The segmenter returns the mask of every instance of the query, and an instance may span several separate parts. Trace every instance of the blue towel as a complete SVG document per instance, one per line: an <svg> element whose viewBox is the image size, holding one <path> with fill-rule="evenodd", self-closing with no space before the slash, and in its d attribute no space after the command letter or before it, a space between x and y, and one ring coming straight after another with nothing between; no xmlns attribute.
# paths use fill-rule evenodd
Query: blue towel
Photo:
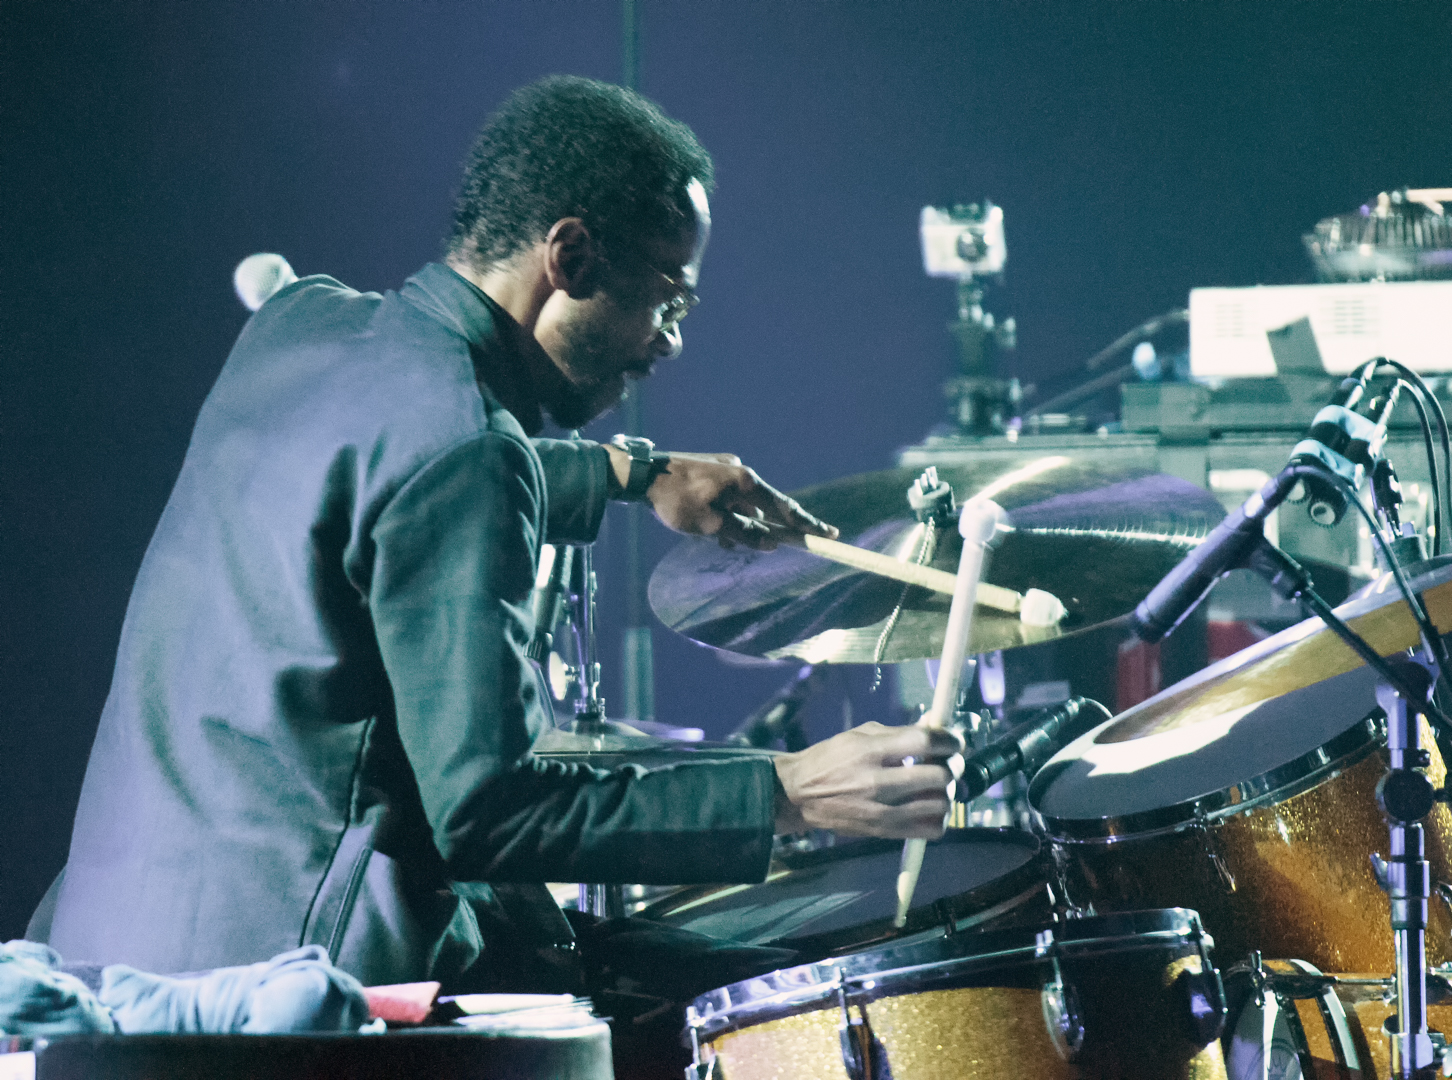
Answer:
<svg viewBox="0 0 1452 1080"><path fill-rule="evenodd" d="M103 970L100 1001L110 1009L121 1032L231 1033L354 1032L369 1020L369 1007L361 985L352 976L332 966L323 947L312 945L277 956L266 962L191 975L165 976L146 973L124 965L110 965Z"/></svg>
<svg viewBox="0 0 1452 1080"><path fill-rule="evenodd" d="M111 1014L80 980L59 970L61 958L54 950L45 945L22 940L14 940L0 946L0 1032L19 1036L40 1037L87 1033L112 1033L115 1029Z"/></svg>
<svg viewBox="0 0 1452 1080"><path fill-rule="evenodd" d="M61 957L47 946L17 939L0 947L0 1032L33 1037L85 1033L239 1033L354 1032L369 1020L369 1006L358 980L332 966L324 949L315 945L288 952L261 963L178 976L149 974L121 964L101 968L98 994L79 979L60 970Z"/></svg>

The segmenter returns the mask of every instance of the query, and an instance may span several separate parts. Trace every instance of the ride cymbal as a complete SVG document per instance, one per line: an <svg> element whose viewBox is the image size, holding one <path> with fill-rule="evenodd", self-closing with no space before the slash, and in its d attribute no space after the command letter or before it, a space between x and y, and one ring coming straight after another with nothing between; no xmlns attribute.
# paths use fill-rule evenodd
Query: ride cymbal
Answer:
<svg viewBox="0 0 1452 1080"><path fill-rule="evenodd" d="M1050 640L1120 619L1219 522L1225 512L1212 494L1183 480L1141 469L1115 468L1064 455L1045 455L1020 466L998 462L938 468L960 503L978 494L993 498L1010 518L989 558L985 581L1022 592L1035 588L1054 594L1068 611L1057 626L1030 626L1015 616L980 606L975 612L970 651L980 653ZM796 547L760 552L740 547L726 551L710 538L691 538L678 545L657 566L648 588L651 606L665 625L696 641L736 653L772 659L797 658L810 663L893 663L941 655L950 597L829 562ZM902 468L844 478L793 493L808 511L837 526L852 543L911 562L919 555L927 528L913 518L905 494L920 470ZM954 524L935 529L934 549L924 565L955 573L962 544Z"/></svg>
<svg viewBox="0 0 1452 1080"><path fill-rule="evenodd" d="M1187 678L1121 714L1094 739L1100 743L1123 742L1245 712L1260 703L1293 692L1360 667L1364 661L1320 620L1313 617L1270 637ZM1385 574L1334 611L1382 656L1389 656L1420 644L1417 624L1390 574ZM1424 571L1409 581L1412 591L1420 594L1429 619L1443 635L1452 630L1452 565Z"/></svg>

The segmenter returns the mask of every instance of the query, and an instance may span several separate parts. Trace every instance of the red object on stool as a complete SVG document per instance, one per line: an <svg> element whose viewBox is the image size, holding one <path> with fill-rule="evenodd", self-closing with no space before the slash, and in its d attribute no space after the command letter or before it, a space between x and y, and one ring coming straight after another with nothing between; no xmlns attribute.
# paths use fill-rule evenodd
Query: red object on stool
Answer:
<svg viewBox="0 0 1452 1080"><path fill-rule="evenodd" d="M390 1024L422 1024L429 1017L442 984L436 982L403 983L363 988L370 1010L370 1019L381 1019Z"/></svg>

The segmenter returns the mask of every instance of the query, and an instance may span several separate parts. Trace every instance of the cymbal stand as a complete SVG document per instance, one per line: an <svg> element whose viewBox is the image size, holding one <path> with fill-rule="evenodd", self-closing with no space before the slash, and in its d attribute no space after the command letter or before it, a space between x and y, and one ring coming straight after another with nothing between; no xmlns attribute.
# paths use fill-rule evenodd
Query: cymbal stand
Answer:
<svg viewBox="0 0 1452 1080"><path fill-rule="evenodd" d="M600 692L601 667L598 661L598 642L596 622L596 603L597 581L593 565L593 547L585 544L580 550L581 589L579 595L578 623L580 631L577 638L579 666L579 697L575 704L575 718L569 729L578 734L603 735L611 730L610 722L605 719L605 704ZM624 884L579 883L578 910L603 918L615 918L625 915Z"/></svg>
<svg viewBox="0 0 1452 1080"><path fill-rule="evenodd" d="M580 548L580 568L582 584L579 600L579 685L580 695L575 705L575 719L571 726L572 731L585 734L603 734L605 730L605 705L600 693L601 668L598 659L598 641L596 621L596 603L597 581L593 565L593 545L585 545Z"/></svg>

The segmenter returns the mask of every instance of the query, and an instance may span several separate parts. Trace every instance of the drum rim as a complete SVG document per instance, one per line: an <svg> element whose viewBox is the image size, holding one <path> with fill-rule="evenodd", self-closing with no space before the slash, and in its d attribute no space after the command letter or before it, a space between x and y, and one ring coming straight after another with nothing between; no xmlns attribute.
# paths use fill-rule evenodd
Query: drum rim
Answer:
<svg viewBox="0 0 1452 1080"><path fill-rule="evenodd" d="M933 939L970 930L979 923L1004 914L1025 903L1046 886L1051 877L1047 845L1035 833L1008 827L951 829L929 846L963 844L987 839L1028 850L1028 859L1008 872L967 891L929 901L912 908L903 927L895 928L889 916L845 928L792 937L775 938L764 943L794 949L805 955L819 957L848 955L891 942L898 946L928 935ZM808 871L854 855L871 856L901 851L902 841L861 838L809 852L788 853L780 858L787 872ZM670 909L708 899L722 884L688 886L685 890L660 898L634 916L661 921ZM762 882L724 887L748 889L769 883Z"/></svg>
<svg viewBox="0 0 1452 1080"><path fill-rule="evenodd" d="M1206 949L1213 948L1213 940L1193 908L1173 907L1111 913L1074 919L1042 928L1020 927L948 935L929 941L878 950L866 950L841 957L792 966L724 986L696 997L687 1010L687 1038L693 1031L698 1042L708 1040L727 1031L829 1006L841 987L852 1004L938 988L958 977L981 973L1024 961L1045 962L1046 979L1053 972L1048 963L1057 956L1068 959L1138 951L1172 944L1179 949L1203 942ZM987 942L988 948L981 952L965 952L971 945ZM911 962L945 950L950 955ZM1084 928L1109 931L1090 936ZM1138 948L1111 948L1134 943ZM1081 932L1065 934L1071 927Z"/></svg>
<svg viewBox="0 0 1452 1080"><path fill-rule="evenodd" d="M1287 762L1213 792L1162 807L1115 816L1092 818L1057 817L1038 811L1038 801L1054 778L1041 771L1030 785L1029 800L1044 821L1048 838L1054 843L1114 843L1175 833L1221 821L1270 805L1281 803L1314 787L1366 758L1383 744L1385 712L1378 707L1346 729L1314 749Z"/></svg>

